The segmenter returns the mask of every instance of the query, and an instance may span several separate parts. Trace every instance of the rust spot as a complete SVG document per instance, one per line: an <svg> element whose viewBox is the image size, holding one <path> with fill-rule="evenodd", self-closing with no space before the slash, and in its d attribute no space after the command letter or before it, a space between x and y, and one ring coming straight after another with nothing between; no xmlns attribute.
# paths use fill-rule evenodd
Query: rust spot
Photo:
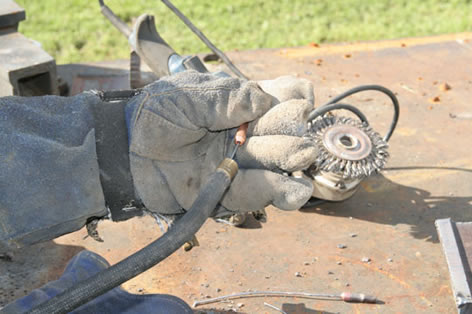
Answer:
<svg viewBox="0 0 472 314"><path fill-rule="evenodd" d="M401 47L403 48L407 46L405 43L401 43Z"/></svg>
<svg viewBox="0 0 472 314"><path fill-rule="evenodd" d="M310 42L309 45L311 47L318 48L321 46L319 44L314 42Z"/></svg>
<svg viewBox="0 0 472 314"><path fill-rule="evenodd" d="M321 66L323 62L323 59L317 59L313 62L318 66Z"/></svg>
<svg viewBox="0 0 472 314"><path fill-rule="evenodd" d="M347 59L352 57L352 55L350 54L344 54L344 56L343 57Z"/></svg>
<svg viewBox="0 0 472 314"><path fill-rule="evenodd" d="M441 100L439 96L436 96L428 99L429 102L434 104L435 103L439 103Z"/></svg>

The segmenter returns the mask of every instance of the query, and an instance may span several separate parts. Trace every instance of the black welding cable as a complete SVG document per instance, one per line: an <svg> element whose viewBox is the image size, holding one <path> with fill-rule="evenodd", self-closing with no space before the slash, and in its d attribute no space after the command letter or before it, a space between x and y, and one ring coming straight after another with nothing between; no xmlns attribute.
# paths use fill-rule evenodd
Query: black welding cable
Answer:
<svg viewBox="0 0 472 314"><path fill-rule="evenodd" d="M368 121L365 115L357 108L351 105L342 103L336 103L334 104L328 104L317 108L310 113L308 117L308 121L312 121L316 119L316 118L325 114L331 111L338 110L342 109L350 111L356 115L361 121L367 124L368 124Z"/></svg>
<svg viewBox="0 0 472 314"><path fill-rule="evenodd" d="M67 313L127 281L155 265L170 255L193 237L213 211L231 182L235 172L229 173L227 164L222 165L226 167L220 166L209 178L207 182L202 188L197 198L186 214L180 219L161 237L142 249L118 263L79 283L29 311L28 313L56 314L61 313Z"/></svg>
<svg viewBox="0 0 472 314"><path fill-rule="evenodd" d="M367 91L377 91L383 93L388 96L391 100L393 105L394 113L391 124L388 131L384 137L385 142L389 140L393 133L395 129L398 122L400 110L398 99L392 91L382 86L378 85L363 85L351 89L337 96L328 102L325 106L337 103L343 99L357 93Z"/></svg>

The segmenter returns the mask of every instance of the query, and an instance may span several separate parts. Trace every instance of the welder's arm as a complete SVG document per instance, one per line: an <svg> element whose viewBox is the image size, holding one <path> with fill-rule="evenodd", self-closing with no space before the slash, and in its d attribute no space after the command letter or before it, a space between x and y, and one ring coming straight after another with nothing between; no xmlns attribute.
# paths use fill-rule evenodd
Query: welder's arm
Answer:
<svg viewBox="0 0 472 314"><path fill-rule="evenodd" d="M312 144L301 136L304 132L306 116L313 105L312 87L308 82L289 78L257 83L231 78L217 78L212 75L189 71L157 81L143 89L143 93L133 98L127 103L103 103L97 95L85 93L72 97L45 96L41 97L0 97L0 252L47 240L80 229L88 220L109 215L106 207L119 206L128 207L140 201L150 210L163 214L182 214L190 207L208 177L233 147L232 137L240 124L250 121L247 141L236 156L240 170L215 215L227 215L237 211L255 211L272 204L282 209L294 209L303 205L312 193L311 181L284 176L283 173L306 168L314 159L317 153Z"/></svg>
<svg viewBox="0 0 472 314"><path fill-rule="evenodd" d="M45 96L41 97L0 97L0 252L51 239L66 233L80 229L90 217L99 217L107 215L107 211L100 181L100 173L96 152L95 123L91 108L101 104L100 98L88 93L72 97Z"/></svg>
<svg viewBox="0 0 472 314"><path fill-rule="evenodd" d="M309 180L287 176L286 173L307 168L316 158L317 152L313 144L303 137L306 127L307 114L313 107L313 93L311 84L304 80L285 77L274 81L248 82L233 78L217 78L212 75L188 71L164 79L147 86L141 94L127 104L127 118L130 137L130 161L134 184L139 198L149 210L165 214L182 214L190 207L206 179L233 147L233 137L236 129L240 124L250 121L246 144L239 149L236 158L240 169L215 216L224 216L236 212L260 210L271 204L282 209L291 210L299 208L311 197L313 188Z"/></svg>

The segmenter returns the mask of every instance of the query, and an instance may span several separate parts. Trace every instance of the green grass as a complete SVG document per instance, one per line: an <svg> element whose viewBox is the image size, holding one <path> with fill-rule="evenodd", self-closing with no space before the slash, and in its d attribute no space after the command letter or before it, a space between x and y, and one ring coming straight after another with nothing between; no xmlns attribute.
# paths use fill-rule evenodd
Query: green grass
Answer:
<svg viewBox="0 0 472 314"><path fill-rule="evenodd" d="M455 1L425 0L274 0L270 1L252 0L174 0L173 3L186 14L222 51L301 46L313 42L318 43L385 39L459 32L472 30L472 4L470 0ZM92 0L17 0L26 10L28 19L20 24L20 31L29 37L41 42L45 50L55 57L58 63L97 61L109 59L128 58L129 52L127 41L100 13L98 1ZM157 0L109 0L105 1L122 19L131 24L136 17L145 12L155 14L158 31L177 52L184 54L203 52L208 50L163 3Z"/></svg>

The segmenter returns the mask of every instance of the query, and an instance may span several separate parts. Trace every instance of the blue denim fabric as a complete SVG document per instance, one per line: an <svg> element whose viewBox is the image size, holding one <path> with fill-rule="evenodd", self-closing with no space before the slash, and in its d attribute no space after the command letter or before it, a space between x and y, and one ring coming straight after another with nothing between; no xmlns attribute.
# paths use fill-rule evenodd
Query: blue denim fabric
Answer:
<svg viewBox="0 0 472 314"><path fill-rule="evenodd" d="M193 313L190 307L182 300L174 296L161 294L157 294L137 295L128 293L120 287L118 287L104 294L71 312L75 314L90 314L94 313L107 314L117 313L130 314L144 313L169 314L178 314ZM29 310L43 302L50 299L59 293L79 282L95 274L109 266L108 262L100 256L90 251L84 250L76 255L68 264L62 276L57 280L49 283L40 288L33 291L28 295L9 304L2 310L6 313L23 313Z"/></svg>
<svg viewBox="0 0 472 314"><path fill-rule="evenodd" d="M96 216L100 217L107 214L100 180L97 160L93 117L91 106L100 102L100 98L88 93L84 93L73 97L44 96L40 97L8 97L0 98L0 252L5 251L37 242L52 239L65 233L72 232L81 228L89 217Z"/></svg>

